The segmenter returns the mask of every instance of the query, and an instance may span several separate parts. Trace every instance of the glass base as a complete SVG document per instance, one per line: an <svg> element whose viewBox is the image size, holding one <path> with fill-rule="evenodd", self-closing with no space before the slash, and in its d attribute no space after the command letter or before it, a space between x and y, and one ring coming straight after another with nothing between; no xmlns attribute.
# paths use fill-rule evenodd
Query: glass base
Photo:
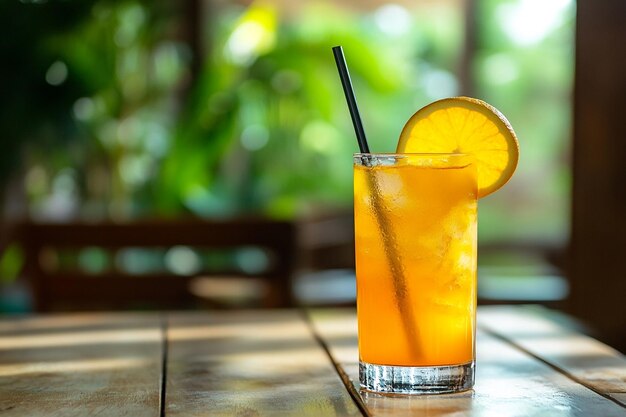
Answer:
<svg viewBox="0 0 626 417"><path fill-rule="evenodd" d="M359 362L359 379L362 388L366 390L381 393L408 394L429 394L458 392L468 390L473 387L475 379L475 361L466 364L450 366L418 367L376 365L364 362Z"/></svg>

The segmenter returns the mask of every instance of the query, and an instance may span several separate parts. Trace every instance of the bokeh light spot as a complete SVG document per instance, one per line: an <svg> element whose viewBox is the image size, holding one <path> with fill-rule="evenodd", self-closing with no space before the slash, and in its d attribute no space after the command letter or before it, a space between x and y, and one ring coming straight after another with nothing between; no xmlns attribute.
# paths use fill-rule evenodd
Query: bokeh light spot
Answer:
<svg viewBox="0 0 626 417"><path fill-rule="evenodd" d="M432 99L437 99L443 97L457 96L458 92L458 83L454 75L447 71L436 69L429 69L422 74L423 87L428 97Z"/></svg>
<svg viewBox="0 0 626 417"><path fill-rule="evenodd" d="M505 54L495 54L487 57L484 63L485 79L491 83L497 85L507 84L517 79L519 75L518 67L515 61L509 56Z"/></svg>
<svg viewBox="0 0 626 417"><path fill-rule="evenodd" d="M198 255L190 248L183 246L176 246L168 250L165 256L165 262L166 268L176 275L192 275L200 271L201 267L201 261Z"/></svg>
<svg viewBox="0 0 626 417"><path fill-rule="evenodd" d="M300 142L303 147L309 150L327 154L331 153L337 150L340 145L341 138L339 133L335 127L326 122L319 120L308 123L303 129L300 138Z"/></svg>
<svg viewBox="0 0 626 417"><path fill-rule="evenodd" d="M406 34L409 30L411 26L411 17L408 11L402 6L395 4L386 4L377 9L374 15L374 19L377 26L383 33L393 37L397 37Z"/></svg>
<svg viewBox="0 0 626 417"><path fill-rule="evenodd" d="M78 120L85 121L89 120L94 117L95 111L95 105L92 99L85 97L77 99L73 106L73 111L74 115Z"/></svg>
<svg viewBox="0 0 626 417"><path fill-rule="evenodd" d="M502 29L507 36L515 43L521 46L529 46L537 43L541 41L558 26L562 24L566 15L564 12L572 5L572 0L553 0L549 1L529 0L520 0L513 3L505 3L497 8L496 13Z"/></svg>
<svg viewBox="0 0 626 417"><path fill-rule="evenodd" d="M244 129L241 135L241 143L244 148L248 150L253 151L258 150L262 148L268 143L269 137L269 133L267 128L262 125L257 124L248 126Z"/></svg>
<svg viewBox="0 0 626 417"><path fill-rule="evenodd" d="M267 253L260 248L254 247L246 247L237 251L236 258L237 266L244 272L250 274L259 274L267 270L270 264L270 260Z"/></svg>
<svg viewBox="0 0 626 417"><path fill-rule="evenodd" d="M56 86L63 84L66 80L68 75L68 70L67 66L64 62L60 61L55 61L48 69L45 75L46 82L51 85Z"/></svg>

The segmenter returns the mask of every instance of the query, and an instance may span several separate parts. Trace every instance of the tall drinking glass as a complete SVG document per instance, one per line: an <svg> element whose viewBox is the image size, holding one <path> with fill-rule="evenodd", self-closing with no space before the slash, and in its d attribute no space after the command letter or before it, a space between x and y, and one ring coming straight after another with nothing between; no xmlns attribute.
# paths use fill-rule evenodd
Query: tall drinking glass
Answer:
<svg viewBox="0 0 626 417"><path fill-rule="evenodd" d="M454 392L470 389L474 383L477 242L477 180L475 167L470 156L461 154L354 154L354 197L357 292L357 305L361 387L366 390L393 393L433 393Z"/></svg>

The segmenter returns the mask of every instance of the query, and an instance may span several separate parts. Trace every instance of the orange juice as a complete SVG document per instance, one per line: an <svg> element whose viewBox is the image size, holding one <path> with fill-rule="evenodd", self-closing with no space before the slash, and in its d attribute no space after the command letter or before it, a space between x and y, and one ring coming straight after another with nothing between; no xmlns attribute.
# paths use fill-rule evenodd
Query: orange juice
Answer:
<svg viewBox="0 0 626 417"><path fill-rule="evenodd" d="M426 367L452 366L473 363L476 301L477 219L477 173L471 158L467 155L449 154L430 154L366 155L356 154L354 160L354 199L359 350L360 361L369 364L391 366Z"/></svg>

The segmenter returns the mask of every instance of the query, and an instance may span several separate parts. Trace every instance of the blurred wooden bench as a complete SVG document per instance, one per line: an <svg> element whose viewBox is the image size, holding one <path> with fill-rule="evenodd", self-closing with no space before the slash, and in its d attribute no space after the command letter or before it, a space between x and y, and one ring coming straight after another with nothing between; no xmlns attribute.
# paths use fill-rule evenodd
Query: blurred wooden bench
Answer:
<svg viewBox="0 0 626 417"><path fill-rule="evenodd" d="M24 223L19 226L19 238L24 248L26 259L24 273L32 284L36 311L190 308L197 305L198 299L192 292L192 288L203 288L197 280L212 277L214 282L232 283L236 279L262 283L255 286L261 307L285 307L293 305L291 280L296 259L296 231L293 223L260 219L237 219L213 222L203 221L145 221L129 223L76 223L62 224ZM253 248L264 256L267 262L255 271L246 271L232 264L200 269L189 274L178 274L166 269L139 274L126 272L115 260L116 255L130 248L140 248L166 251L175 248L199 251L228 251ZM97 250L113 259L102 271L89 271L77 265L78 251ZM66 257L70 258L69 266L63 264Z"/></svg>
<svg viewBox="0 0 626 417"><path fill-rule="evenodd" d="M352 209L322 213L303 219L298 223L299 261L299 267L294 280L294 292L299 304L309 307L338 306L351 306L356 304L354 236L354 219Z"/></svg>

